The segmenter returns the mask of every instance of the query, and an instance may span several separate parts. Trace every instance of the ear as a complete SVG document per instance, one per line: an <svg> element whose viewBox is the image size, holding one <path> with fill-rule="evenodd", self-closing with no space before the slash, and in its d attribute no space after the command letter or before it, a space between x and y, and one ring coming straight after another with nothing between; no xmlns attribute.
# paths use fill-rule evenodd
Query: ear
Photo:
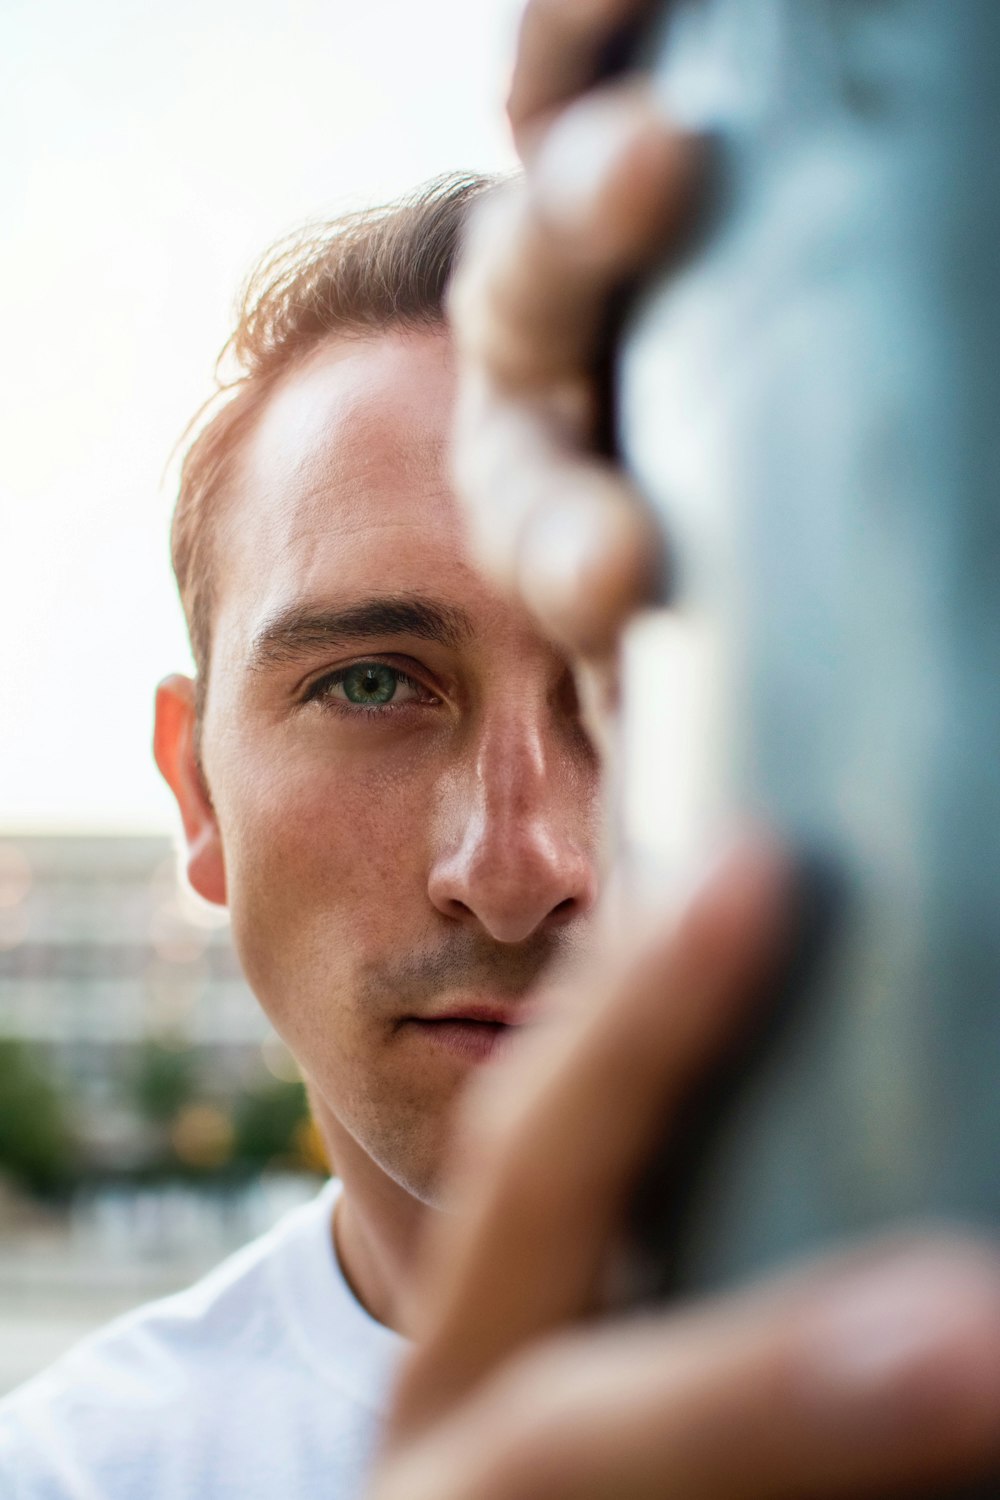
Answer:
<svg viewBox="0 0 1000 1500"><path fill-rule="evenodd" d="M226 905L225 868L221 838L214 808L198 761L196 731L197 727L195 685L189 677L174 675L162 681L157 690L155 707L154 754L158 768L173 792L181 814L187 850L186 870L191 886L202 898L216 905Z"/></svg>

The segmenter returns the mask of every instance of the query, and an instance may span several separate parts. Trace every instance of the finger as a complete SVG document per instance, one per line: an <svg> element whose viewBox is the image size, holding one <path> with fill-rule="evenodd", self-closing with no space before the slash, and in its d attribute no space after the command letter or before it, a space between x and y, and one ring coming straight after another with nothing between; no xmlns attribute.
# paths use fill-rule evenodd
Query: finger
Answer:
<svg viewBox="0 0 1000 1500"><path fill-rule="evenodd" d="M553 464L544 500L529 515L519 538L516 560L516 591L538 621L540 628L569 654L598 671L612 662L623 625L636 610L662 596L667 565L660 534L648 508L618 472L598 461L578 457Z"/></svg>
<svg viewBox="0 0 1000 1500"><path fill-rule="evenodd" d="M595 82L611 42L649 7L649 0L530 0L523 11L507 108L516 146L524 159L553 112Z"/></svg>
<svg viewBox="0 0 1000 1500"><path fill-rule="evenodd" d="M700 174L698 145L666 124L644 93L632 88L595 95L570 108L550 132L527 185L515 184L488 197L471 220L466 247L452 283L448 307L459 353L494 386L520 393L553 389L589 376L601 343L608 293L655 254L667 248L689 215Z"/></svg>
<svg viewBox="0 0 1000 1500"><path fill-rule="evenodd" d="M440 1279L427 1307L429 1332L399 1413L409 1420L448 1405L510 1351L591 1306L619 1222L641 1169L696 1080L733 1036L780 945L785 868L774 849L759 843L738 850L700 892L674 931L660 934L616 974L601 974L579 1003L583 1021L557 1029L530 1069L517 1056L511 1060L512 1093L505 1099L490 1098L492 1138L458 1222L448 1228L446 1243L432 1244L430 1258Z"/></svg>
<svg viewBox="0 0 1000 1500"><path fill-rule="evenodd" d="M522 184L492 198L475 221L452 288L450 312L463 370L457 417L455 472L458 490L466 501L472 547L483 567L531 607L543 629L573 653L607 658L626 615L656 594L662 570L659 544L648 513L612 466L589 454L595 418L592 370L603 345L607 298L614 287L678 230L694 198L698 148L666 127L641 95L617 93L576 107L552 132L530 192Z"/></svg>
<svg viewBox="0 0 1000 1500"><path fill-rule="evenodd" d="M660 1500L668 1493L703 1500L835 1500L964 1484L1000 1468L1000 1260L994 1248L943 1238L863 1254L691 1312L566 1336L512 1362L409 1455L407 1500L542 1500Z"/></svg>
<svg viewBox="0 0 1000 1500"><path fill-rule="evenodd" d="M573 447L548 402L514 400L469 384L460 402L458 450L455 457L456 485L466 501L469 547L483 569L531 610L543 632L573 656L601 666L611 659L623 623L633 611L661 595L665 566L660 535L651 514L621 473L608 463Z"/></svg>

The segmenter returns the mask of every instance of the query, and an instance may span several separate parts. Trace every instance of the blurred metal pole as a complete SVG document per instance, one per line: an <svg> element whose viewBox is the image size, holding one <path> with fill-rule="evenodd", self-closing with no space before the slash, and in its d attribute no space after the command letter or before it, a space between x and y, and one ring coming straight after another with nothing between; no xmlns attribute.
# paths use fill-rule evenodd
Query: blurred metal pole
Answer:
<svg viewBox="0 0 1000 1500"><path fill-rule="evenodd" d="M1000 1220L1000 7L996 0L681 0L666 9L649 46L659 86L675 119L716 136L719 168L714 212L700 242L647 293L631 316L619 366L620 449L663 517L672 553L676 670L700 682L697 713L679 716L646 790L671 807L660 853L669 868L685 863L735 811L757 815L802 848L834 862L848 899L822 962L811 968L785 1020L730 1099L701 1159L675 1247L675 1286L723 1286L785 1258L894 1221L956 1220L996 1230ZM646 677L647 691L671 694L671 679Z"/></svg>

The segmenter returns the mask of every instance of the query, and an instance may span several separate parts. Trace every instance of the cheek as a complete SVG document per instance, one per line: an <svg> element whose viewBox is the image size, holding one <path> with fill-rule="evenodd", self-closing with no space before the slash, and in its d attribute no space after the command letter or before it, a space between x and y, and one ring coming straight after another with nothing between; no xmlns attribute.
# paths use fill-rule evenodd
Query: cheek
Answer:
<svg viewBox="0 0 1000 1500"><path fill-rule="evenodd" d="M301 993L313 976L346 978L357 964L383 953L393 931L396 944L426 918L426 818L433 801L433 767L397 757L330 753L306 757L275 754L266 768L245 779L238 805L229 805L222 816L234 937L249 980L263 1000L291 981Z"/></svg>

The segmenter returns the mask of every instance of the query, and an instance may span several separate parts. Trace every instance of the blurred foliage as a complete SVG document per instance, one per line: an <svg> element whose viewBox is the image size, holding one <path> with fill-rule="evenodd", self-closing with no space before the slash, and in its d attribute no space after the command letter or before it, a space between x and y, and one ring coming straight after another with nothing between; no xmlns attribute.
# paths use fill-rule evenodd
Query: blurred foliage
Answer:
<svg viewBox="0 0 1000 1500"><path fill-rule="evenodd" d="M152 1123L168 1125L183 1108L191 1103L199 1092L199 1070L194 1049L168 1049L154 1041L147 1041L139 1047L131 1082L131 1092L139 1112Z"/></svg>
<svg viewBox="0 0 1000 1500"><path fill-rule="evenodd" d="M260 1075L251 1082L219 1079L202 1061L196 1048L174 1048L149 1040L136 1047L131 1061L122 1068L115 1100L110 1115L96 1115L74 1099L71 1085L53 1071L45 1051L0 1039L0 1170L32 1195L44 1195L86 1179L140 1180L146 1183L177 1178L225 1181L247 1178L269 1169L325 1174L328 1169L322 1142L311 1118L303 1083ZM123 1145L118 1160L105 1129L93 1130L112 1120ZM68 1127L71 1116L81 1127L75 1133Z"/></svg>
<svg viewBox="0 0 1000 1500"><path fill-rule="evenodd" d="M15 1039L0 1038L0 1165L18 1185L40 1196L50 1195L68 1187L77 1166L77 1149L64 1096L34 1049Z"/></svg>
<svg viewBox="0 0 1000 1500"><path fill-rule="evenodd" d="M302 1160L302 1128L310 1123L308 1103L304 1086L301 1082L274 1080L247 1092L237 1100L234 1115L234 1157L244 1169L259 1170L269 1165L316 1168Z"/></svg>

